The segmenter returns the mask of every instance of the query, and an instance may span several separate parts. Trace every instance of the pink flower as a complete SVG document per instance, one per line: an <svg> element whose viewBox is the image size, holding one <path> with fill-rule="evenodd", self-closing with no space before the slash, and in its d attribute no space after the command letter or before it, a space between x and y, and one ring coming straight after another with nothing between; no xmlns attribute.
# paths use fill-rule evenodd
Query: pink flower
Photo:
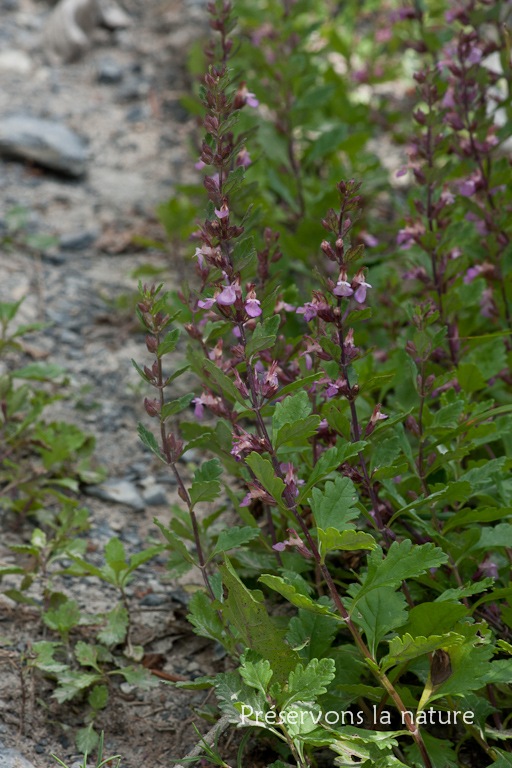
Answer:
<svg viewBox="0 0 512 768"><path fill-rule="evenodd" d="M261 302L256 298L256 293L252 285L248 292L245 304L245 309L248 315L253 318L260 316L262 314L262 310L260 306Z"/></svg>
<svg viewBox="0 0 512 768"><path fill-rule="evenodd" d="M305 302L304 306L296 308L296 314L304 314L304 319L308 322L316 317L317 311L315 305L310 302Z"/></svg>
<svg viewBox="0 0 512 768"><path fill-rule="evenodd" d="M354 296L355 300L359 303L363 303L366 298L366 293L367 289L373 287L364 280L364 270L360 269L354 278L352 282L352 286L355 291Z"/></svg>
<svg viewBox="0 0 512 768"><path fill-rule="evenodd" d="M459 187L459 193L461 196L468 197L472 196L476 190L475 182L471 180L466 180L461 183Z"/></svg>
<svg viewBox="0 0 512 768"><path fill-rule="evenodd" d="M475 278L479 276L483 269L481 265L478 265L471 267L467 270L466 274L463 279L464 284L470 284Z"/></svg>
<svg viewBox="0 0 512 768"><path fill-rule="evenodd" d="M456 107L456 103L454 97L454 91L452 87L449 87L446 92L441 102L443 107L452 109Z"/></svg>
<svg viewBox="0 0 512 768"><path fill-rule="evenodd" d="M289 539L282 542L275 543L272 548L276 551L284 551L287 546L292 546L296 547L296 550L305 557L309 559L314 557L310 550L305 546L295 530L293 529L287 529L287 531L290 535Z"/></svg>
<svg viewBox="0 0 512 768"><path fill-rule="evenodd" d="M217 297L216 302L223 306L231 306L235 303L236 299L236 294L235 290L234 285L230 285L224 287Z"/></svg>
<svg viewBox="0 0 512 768"><path fill-rule="evenodd" d="M334 294L341 297L348 297L353 294L353 290L347 280L339 280L336 286L333 290Z"/></svg>
<svg viewBox="0 0 512 768"><path fill-rule="evenodd" d="M244 146L237 157L236 162L236 167L242 166L246 168L250 165L252 161L249 153Z"/></svg>
<svg viewBox="0 0 512 768"><path fill-rule="evenodd" d="M245 309L248 315L254 318L259 316L262 314L262 310L260 306L261 302L257 299L247 299L245 305Z"/></svg>
<svg viewBox="0 0 512 768"><path fill-rule="evenodd" d="M204 404L202 401L201 397L199 398L194 398L191 402L195 404L195 408L194 412L197 419L202 419L204 415Z"/></svg>
<svg viewBox="0 0 512 768"><path fill-rule="evenodd" d="M206 163L205 163L201 160L197 161L194 166L197 170L201 170L206 167Z"/></svg>
<svg viewBox="0 0 512 768"><path fill-rule="evenodd" d="M225 218L229 216L229 210L228 208L223 206L220 210L215 208L215 213L218 218L221 219Z"/></svg>
<svg viewBox="0 0 512 768"><path fill-rule="evenodd" d="M200 268L203 269L204 265L204 255L201 248L197 247L193 256L193 258L197 257Z"/></svg>
<svg viewBox="0 0 512 768"><path fill-rule="evenodd" d="M255 94L251 92L247 92L246 97L246 104L250 107L255 108L260 105L259 104L259 100L256 99Z"/></svg>
<svg viewBox="0 0 512 768"><path fill-rule="evenodd" d="M212 308L212 307L215 303L215 299L213 298L206 298L208 299L198 301L198 306L203 309L208 310Z"/></svg>

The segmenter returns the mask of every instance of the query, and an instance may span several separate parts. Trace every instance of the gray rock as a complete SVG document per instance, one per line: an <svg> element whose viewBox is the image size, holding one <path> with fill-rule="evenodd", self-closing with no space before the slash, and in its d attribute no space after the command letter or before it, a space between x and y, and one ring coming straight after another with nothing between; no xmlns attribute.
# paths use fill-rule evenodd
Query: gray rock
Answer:
<svg viewBox="0 0 512 768"><path fill-rule="evenodd" d="M12 748L8 748L4 749L0 749L0 768L34 768L33 763L29 762L20 752Z"/></svg>
<svg viewBox="0 0 512 768"><path fill-rule="evenodd" d="M124 504L132 508L137 511L143 511L145 508L145 503L135 487L131 482L121 479L108 480L101 484L92 486L86 486L84 490L86 494L106 500Z"/></svg>
<svg viewBox="0 0 512 768"><path fill-rule="evenodd" d="M65 251L79 251L84 250L93 245L98 236L98 231L82 231L84 232L71 233L61 236L59 240L60 248Z"/></svg>
<svg viewBox="0 0 512 768"><path fill-rule="evenodd" d="M10 12L19 10L19 4L18 0L2 0L0 7L2 11Z"/></svg>
<svg viewBox="0 0 512 768"><path fill-rule="evenodd" d="M123 78L123 69L114 62L109 60L100 62L97 75L97 82L101 84L118 84Z"/></svg>
<svg viewBox="0 0 512 768"><path fill-rule="evenodd" d="M167 596L160 594L149 593L140 600L140 606L155 607L163 605L167 600Z"/></svg>
<svg viewBox="0 0 512 768"><path fill-rule="evenodd" d="M156 506L163 505L167 504L167 498L165 489L164 485L156 484L149 487L144 491L142 495L144 500L148 506Z"/></svg>
<svg viewBox="0 0 512 768"><path fill-rule="evenodd" d="M141 98L147 95L149 88L148 84L140 80L140 78L130 75L120 87L117 92L117 99L124 102L133 101Z"/></svg>
<svg viewBox="0 0 512 768"><path fill-rule="evenodd" d="M85 173L87 162L87 152L85 146L76 134L65 126L56 122L28 116L14 115L0 119L0 154L17 157L26 160L30 160L50 169L75 177L80 177Z"/></svg>

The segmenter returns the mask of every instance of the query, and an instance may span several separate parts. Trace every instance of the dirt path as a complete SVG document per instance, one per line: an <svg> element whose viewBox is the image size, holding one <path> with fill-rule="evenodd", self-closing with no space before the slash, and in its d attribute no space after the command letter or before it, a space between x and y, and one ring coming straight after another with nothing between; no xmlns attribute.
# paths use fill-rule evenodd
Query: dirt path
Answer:
<svg viewBox="0 0 512 768"><path fill-rule="evenodd" d="M80 63L56 67L45 65L39 46L39 34L51 6L42 0L0 0L0 117L17 114L56 120L77 132L89 146L87 175L78 180L69 179L16 160L0 159L0 227L13 206L26 208L29 232L57 235L61 244L39 259L22 249L0 255L0 299L13 301L25 296L19 321L42 320L54 322L51 328L28 339L26 361L41 360L62 364L70 376L69 397L52 408L51 417L73 422L97 437L96 461L107 470L110 480L125 480L143 502L139 509L84 495L93 523L88 535L89 559L101 565L104 543L117 534L130 554L139 551L157 530L152 521L154 515L165 521L176 490L142 446L136 434L137 420L146 418L131 357L144 362L143 336L133 332L132 314L119 309L138 283L129 272L146 262L169 267L168 254L141 252L129 243L133 232L156 234L151 220L155 205L169 197L176 182L198 179L186 170L191 167L187 139L195 123L178 102L186 86L184 62L189 43L200 35L207 22L203 3L186 0L126 0L123 4L135 23L126 31L96 30L90 52ZM75 701L59 706L51 697L52 683L36 676L26 689L25 721L21 722L20 655L42 636L37 610L18 606L0 594L0 748L15 748L37 767L56 765L49 754L53 752L70 765L79 758L74 743L74 728L83 726L87 707ZM97 725L105 729L106 754L121 752L123 768L153 767L183 755L195 742L190 705L201 706L206 693L191 693L163 685L144 693L116 685ZM175 585L162 584L159 577L165 572L163 559L143 567L128 591L135 620L135 641L145 645L145 651L163 655L163 671L188 678L222 669L224 662L214 658L206 642L192 634L183 614L188 595ZM115 592L97 584L95 579L72 580L69 576L60 585L88 613L111 609L117 600ZM14 561L6 545L28 540L31 526L17 533L0 522L0 560L4 565ZM7 578L0 585L2 591L16 582Z"/></svg>

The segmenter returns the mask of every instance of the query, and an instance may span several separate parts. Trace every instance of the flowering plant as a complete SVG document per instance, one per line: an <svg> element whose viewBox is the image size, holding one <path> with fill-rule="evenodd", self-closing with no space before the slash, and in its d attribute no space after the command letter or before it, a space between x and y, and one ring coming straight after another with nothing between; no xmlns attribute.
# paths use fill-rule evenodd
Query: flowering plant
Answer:
<svg viewBox="0 0 512 768"><path fill-rule="evenodd" d="M142 286L138 314L147 330L146 344L155 361L138 372L156 393L145 401L147 414L159 422L159 440L141 423L141 440L174 472L186 511L175 509L169 527L160 524L175 575L197 567L204 584L190 602L190 619L197 633L222 643L232 658L232 671L195 681L195 687L214 686L221 711L237 727L257 726L273 736L276 755L307 767L321 748L333 750L338 765L433 766L467 764L469 749L472 764L509 764L506 742L512 661L509 562L512 539L510 499L510 394L503 386L509 376L507 218L495 205L499 195L504 211L509 201L492 173L493 125L473 126L485 100L487 81L475 69L485 54L477 34L461 30L446 59L415 74L422 105L413 114L419 131L408 163L422 192L412 191L414 213L398 235L399 255L407 251L410 262L404 278L400 260L367 268L360 228L364 185L352 179L336 183L337 206L328 208L320 222L327 233L314 254L313 288L293 304L282 289L280 234L268 225L259 234L259 214L246 204L245 177L251 173L243 113L259 107L246 82L232 83L233 20L228 0L218 0L208 6L221 43L208 48L211 61L200 95L206 112L200 162L206 168L207 214L196 233L194 288L184 283L178 296L186 308L187 360L201 382L201 391L167 402L165 392L183 369L170 374L164 364L180 338L161 286ZM487 229L485 263L458 251L456 234L463 220ZM188 481L180 459L193 446L213 453ZM169 420L193 404L196 418L174 430ZM220 529L213 524L226 508L243 524ZM456 16L464 23L484 24L471 3L467 16ZM396 23L417 22L422 14L403 11ZM297 219L287 223L287 248L298 232ZM274 610L282 599L287 617L286 623Z"/></svg>

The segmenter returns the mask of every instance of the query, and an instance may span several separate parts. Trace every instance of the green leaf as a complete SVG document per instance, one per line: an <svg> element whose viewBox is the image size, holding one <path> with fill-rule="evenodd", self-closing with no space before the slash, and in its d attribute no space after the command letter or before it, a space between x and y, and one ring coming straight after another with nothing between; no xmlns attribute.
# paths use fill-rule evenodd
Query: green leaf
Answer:
<svg viewBox="0 0 512 768"><path fill-rule="evenodd" d="M453 645L464 640L462 636L452 632L439 636L434 635L427 637L422 636L414 637L407 632L401 637L397 637L390 641L389 650L389 654L381 660L381 667L384 672L391 667L411 660L445 647Z"/></svg>
<svg viewBox="0 0 512 768"><path fill-rule="evenodd" d="M194 397L193 393L181 397L178 399L167 403L162 407L161 414L162 419L166 419L173 415L179 413L188 407Z"/></svg>
<svg viewBox="0 0 512 768"><path fill-rule="evenodd" d="M60 704L73 698L80 693L96 683L101 682L102 679L100 675L93 673L85 673L73 670L69 670L59 675L59 687L52 693L52 697L56 699Z"/></svg>
<svg viewBox="0 0 512 768"><path fill-rule="evenodd" d="M224 643L224 631L222 623L217 611L212 606L210 598L201 590L197 590L190 601L188 608L189 612L187 619L194 627L194 632L199 635L220 643Z"/></svg>
<svg viewBox="0 0 512 768"><path fill-rule="evenodd" d="M275 434L286 424L294 424L297 420L305 419L311 414L312 406L307 393L303 390L293 395L287 397L282 401L277 403L273 414L272 421L273 434Z"/></svg>
<svg viewBox="0 0 512 768"><path fill-rule="evenodd" d="M94 686L88 696L88 702L91 707L95 710L99 710L105 707L107 703L108 699L108 689L106 685L98 685Z"/></svg>
<svg viewBox="0 0 512 768"><path fill-rule="evenodd" d="M134 685L144 690L148 690L159 685L159 681L151 674L150 670L142 667L137 667L129 666L118 670L114 670L111 674L121 674L130 685Z"/></svg>
<svg viewBox="0 0 512 768"><path fill-rule="evenodd" d="M329 658L311 660L305 668L301 663L290 674L288 686L288 690L281 698L280 705L287 708L292 702L299 701L308 701L315 700L320 696L327 692L327 688L335 675L335 663L333 659Z"/></svg>
<svg viewBox="0 0 512 768"><path fill-rule="evenodd" d="M298 615L293 617L290 621L287 636L287 640L293 648L301 646L300 655L308 661L315 658L322 658L327 655L333 643L336 634L340 626L339 622L331 617L318 614L305 610L299 610ZM327 598L322 599L328 602Z"/></svg>
<svg viewBox="0 0 512 768"><path fill-rule="evenodd" d="M300 419L292 424L285 424L280 428L275 436L273 441L275 450L286 443L292 443L295 445L303 443L309 437L315 434L320 420L320 416L312 415L305 419Z"/></svg>
<svg viewBox="0 0 512 768"><path fill-rule="evenodd" d="M456 623L468 613L468 609L464 605L460 605L442 602L425 602L414 607L410 610L408 620L404 630L414 636L422 635L427 637L431 635L440 635L452 629Z"/></svg>
<svg viewBox="0 0 512 768"><path fill-rule="evenodd" d="M62 647L62 643L58 642L41 641L33 644L33 650L37 655L32 664L43 671L53 674L58 674L68 669L68 665L54 660L53 655L56 649Z"/></svg>
<svg viewBox="0 0 512 768"><path fill-rule="evenodd" d="M217 541L213 554L214 555L239 547L259 537L260 533L259 528L254 528L250 526L245 526L241 528L235 525L233 528L221 532Z"/></svg>
<svg viewBox="0 0 512 768"><path fill-rule="evenodd" d="M363 595L379 586L398 586L403 580L421 575L433 567L438 567L448 561L448 557L441 549L430 543L413 547L411 540L406 539L401 542L393 541L385 558L380 547L373 550L368 558L368 568L367 573L356 599L360 599Z"/></svg>
<svg viewBox="0 0 512 768"><path fill-rule="evenodd" d="M152 433L147 429L144 426L140 421L138 424L138 433L141 440L144 445L161 460L164 461L164 459L160 451L157 440Z"/></svg>
<svg viewBox="0 0 512 768"><path fill-rule="evenodd" d="M104 615L106 622L106 626L98 633L97 637L98 641L109 647L123 642L126 636L129 620L128 612L122 603L118 603L112 610Z"/></svg>
<svg viewBox="0 0 512 768"><path fill-rule="evenodd" d="M29 380L42 381L50 381L62 376L66 373L65 369L54 363L40 364L42 363L32 363L22 368L14 370L11 374L12 378L17 378Z"/></svg>
<svg viewBox="0 0 512 768"><path fill-rule="evenodd" d="M325 531L329 528L335 528L341 531L355 528L354 524L349 522L359 516L359 511L357 507L358 499L356 490L352 481L348 478L338 475L333 482L327 481L322 492L317 488L313 489L310 501L316 525Z"/></svg>
<svg viewBox="0 0 512 768"><path fill-rule="evenodd" d="M76 745L79 752L83 754L90 754L95 749L99 742L99 737L97 733L93 728L93 723L90 723L87 727L79 729L76 734Z"/></svg>
<svg viewBox="0 0 512 768"><path fill-rule="evenodd" d="M471 394L487 387L487 383L479 367L474 363L463 363L458 366L456 374L457 380L465 394Z"/></svg>
<svg viewBox="0 0 512 768"><path fill-rule="evenodd" d="M194 482L189 490L191 505L193 507L200 502L209 502L213 501L220 496L221 485L219 481L208 481L206 482Z"/></svg>
<svg viewBox="0 0 512 768"><path fill-rule="evenodd" d="M82 666L91 666L99 672L102 673L97 663L98 652L96 647L80 640L76 645L74 650L76 658Z"/></svg>
<svg viewBox="0 0 512 768"><path fill-rule="evenodd" d="M269 616L265 607L245 586L238 577L226 556L224 565L219 566L222 575L224 594L224 601L221 609L226 618L237 628L246 646L259 652L262 656L270 661L276 681L283 684L287 681L291 670L295 667L299 660L298 655L284 642L285 630L278 629L276 625Z"/></svg>
<svg viewBox="0 0 512 768"><path fill-rule="evenodd" d="M271 668L270 663L267 659L263 659L256 662L247 661L243 663L239 670L241 676L247 685L258 690L265 695L267 694L268 686L273 675Z"/></svg>
<svg viewBox="0 0 512 768"><path fill-rule="evenodd" d="M316 485L321 479L340 466L343 462L356 455L363 450L367 443L365 442L352 443L346 442L339 446L329 449L324 453L320 457L310 474L299 496L298 503L303 503L303 500L308 498L309 493L312 487Z"/></svg>
<svg viewBox="0 0 512 768"><path fill-rule="evenodd" d="M347 530L340 533L337 529L330 527L325 531L319 528L317 530L317 535L320 546L321 562L324 563L328 552L334 550L348 550L350 551L364 549L370 550L378 547L372 535L359 531Z"/></svg>
<svg viewBox="0 0 512 768"><path fill-rule="evenodd" d="M246 402L229 377L221 371L221 369L216 366L214 362L208 359L204 359L203 366L211 377L218 385L223 394L229 396L232 400L237 401L246 407Z"/></svg>
<svg viewBox="0 0 512 768"><path fill-rule="evenodd" d="M456 753L452 748L453 745L451 741L439 739L433 736L426 730L422 728L422 737L428 753L433 765L440 768L458 768L459 764ZM410 764L417 768L423 768L424 762L419 750L415 743L405 746L405 751ZM497 763L493 763L493 768L497 768ZM504 765L498 768L506 768ZM512 765L512 762L506 765Z"/></svg>
<svg viewBox="0 0 512 768"><path fill-rule="evenodd" d="M298 608L318 614L330 616L340 620L342 619L334 613L332 607L328 607L322 603L313 601L312 599L300 592L294 586L287 582L284 578L268 574L264 574L258 579L263 583L286 598L290 602Z"/></svg>
<svg viewBox="0 0 512 768"><path fill-rule="evenodd" d="M282 505L282 496L285 486L284 482L279 478L275 476L274 469L270 461L263 459L257 452L253 452L246 458L246 462L252 470L257 479L261 482L262 486L269 492L277 503Z"/></svg>
<svg viewBox="0 0 512 768"><path fill-rule="evenodd" d="M174 351L178 342L180 335L180 329L174 329L167 333L163 341L158 345L157 352L157 356L160 357L170 352Z"/></svg>
<svg viewBox="0 0 512 768"><path fill-rule="evenodd" d="M218 459L212 459L204 462L199 468L195 470L194 477L194 481L201 482L211 481L215 480L222 475L223 471L222 465Z"/></svg>
<svg viewBox="0 0 512 768"><path fill-rule="evenodd" d="M179 553L187 562L193 562L193 560L182 540L174 533L170 529L165 527L162 523L154 518L154 522L161 531L170 546L171 549Z"/></svg>
<svg viewBox="0 0 512 768"><path fill-rule="evenodd" d="M357 609L352 612L352 620L363 629L371 652L375 656L378 645L388 632L401 626L407 621L407 608L405 597L402 592L395 592L394 587L381 587L371 591L357 602Z"/></svg>

